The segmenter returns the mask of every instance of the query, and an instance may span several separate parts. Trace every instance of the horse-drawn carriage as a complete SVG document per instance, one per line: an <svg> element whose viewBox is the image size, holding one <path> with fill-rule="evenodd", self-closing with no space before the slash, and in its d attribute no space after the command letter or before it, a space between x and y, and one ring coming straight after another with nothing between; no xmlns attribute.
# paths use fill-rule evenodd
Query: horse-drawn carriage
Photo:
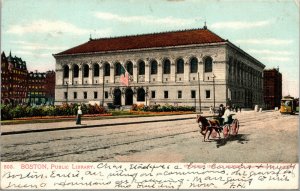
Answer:
<svg viewBox="0 0 300 191"><path fill-rule="evenodd" d="M232 116L234 114L232 114L228 116L228 122L223 124L223 118L221 117L215 117L208 119L203 116L199 115L197 115L197 123L199 124L200 132L204 137L204 143L206 140L207 133L209 133L207 138L209 141L210 136L212 135L213 138L216 138L218 134L218 136L219 140L221 138L220 134L222 131L223 135L223 138L227 138L232 135L233 136L237 135L238 133L239 127L239 123L238 119L233 119Z"/></svg>

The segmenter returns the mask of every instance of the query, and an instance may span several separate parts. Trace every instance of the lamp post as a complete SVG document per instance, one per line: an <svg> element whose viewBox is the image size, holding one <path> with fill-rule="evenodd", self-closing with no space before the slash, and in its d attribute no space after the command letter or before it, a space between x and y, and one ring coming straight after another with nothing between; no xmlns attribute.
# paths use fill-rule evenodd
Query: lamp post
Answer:
<svg viewBox="0 0 300 191"><path fill-rule="evenodd" d="M103 71L103 79L102 90L103 88L102 95L102 104L101 104L103 108L104 106L104 101L105 93L104 89L105 85L105 75L104 66L102 67Z"/></svg>
<svg viewBox="0 0 300 191"><path fill-rule="evenodd" d="M198 71L198 91L199 97L198 95L199 99L199 110L201 114L201 98L200 85L200 76Z"/></svg>
<svg viewBox="0 0 300 191"><path fill-rule="evenodd" d="M68 82L66 82L67 88L66 86L67 93L66 98L66 102L68 105Z"/></svg>
<svg viewBox="0 0 300 191"><path fill-rule="evenodd" d="M146 105L147 107L147 102L148 92L149 88L147 86L146 89L145 95L146 99Z"/></svg>
<svg viewBox="0 0 300 191"><path fill-rule="evenodd" d="M214 110L215 108L215 77L216 77L213 73L212 79L213 77L213 98Z"/></svg>

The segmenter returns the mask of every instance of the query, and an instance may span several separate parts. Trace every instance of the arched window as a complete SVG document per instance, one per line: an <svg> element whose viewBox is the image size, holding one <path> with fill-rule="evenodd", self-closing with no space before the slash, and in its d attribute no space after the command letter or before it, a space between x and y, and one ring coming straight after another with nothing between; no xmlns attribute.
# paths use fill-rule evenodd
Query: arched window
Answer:
<svg viewBox="0 0 300 191"><path fill-rule="evenodd" d="M126 69L130 75L133 75L133 63L129 61L126 65Z"/></svg>
<svg viewBox="0 0 300 191"><path fill-rule="evenodd" d="M177 74L184 73L184 63L183 59L178 59L176 64Z"/></svg>
<svg viewBox="0 0 300 191"><path fill-rule="evenodd" d="M151 61L151 65L150 63L151 67L151 74L157 74L157 62L158 61L155 60Z"/></svg>
<svg viewBox="0 0 300 191"><path fill-rule="evenodd" d="M99 65L98 64L94 64L93 73L94 71L94 77L98 77L99 75Z"/></svg>
<svg viewBox="0 0 300 191"><path fill-rule="evenodd" d="M74 78L78 78L79 74L79 67L76 63L73 67L73 74Z"/></svg>
<svg viewBox="0 0 300 191"><path fill-rule="evenodd" d="M142 62L139 62L138 67L138 74L141 75L145 75L145 65L144 61L140 61Z"/></svg>
<svg viewBox="0 0 300 191"><path fill-rule="evenodd" d="M193 57L190 61L190 69L191 73L197 73L198 71L198 62L197 58Z"/></svg>
<svg viewBox="0 0 300 191"><path fill-rule="evenodd" d="M207 57L204 62L205 66L205 72L212 72L212 58L211 57Z"/></svg>
<svg viewBox="0 0 300 191"><path fill-rule="evenodd" d="M104 63L104 76L110 76L110 66L107 62L105 65Z"/></svg>
<svg viewBox="0 0 300 191"><path fill-rule="evenodd" d="M143 88L139 88L137 91L137 101L145 101L145 90Z"/></svg>
<svg viewBox="0 0 300 191"><path fill-rule="evenodd" d="M115 65L115 76L120 76L121 74L121 67L122 67L120 63L118 61Z"/></svg>
<svg viewBox="0 0 300 191"><path fill-rule="evenodd" d="M166 59L165 61L164 59L163 68L163 74L170 74L170 60Z"/></svg>
<svg viewBox="0 0 300 191"><path fill-rule="evenodd" d="M69 78L69 66L67 65L66 64L63 68L63 78Z"/></svg>
<svg viewBox="0 0 300 191"><path fill-rule="evenodd" d="M84 64L83 67L83 77L89 77L89 66L86 64Z"/></svg>

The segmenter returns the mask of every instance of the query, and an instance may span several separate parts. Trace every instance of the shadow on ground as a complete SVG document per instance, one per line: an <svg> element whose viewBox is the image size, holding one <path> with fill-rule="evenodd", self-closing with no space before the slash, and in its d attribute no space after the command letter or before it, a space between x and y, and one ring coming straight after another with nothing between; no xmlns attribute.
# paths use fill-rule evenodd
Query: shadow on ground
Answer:
<svg viewBox="0 0 300 191"><path fill-rule="evenodd" d="M232 135L225 139L220 139L216 140L216 142L217 144L216 143L217 148L224 146L229 142L237 141L238 143L243 144L249 141L247 138L247 135L245 134L239 134L234 136Z"/></svg>

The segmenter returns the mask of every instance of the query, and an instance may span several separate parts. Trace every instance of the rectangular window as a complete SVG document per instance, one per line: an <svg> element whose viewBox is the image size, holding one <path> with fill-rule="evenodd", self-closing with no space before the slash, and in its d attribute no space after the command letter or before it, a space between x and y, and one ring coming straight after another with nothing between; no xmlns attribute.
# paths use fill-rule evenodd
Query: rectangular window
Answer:
<svg viewBox="0 0 300 191"><path fill-rule="evenodd" d="M179 99L182 98L182 91L178 91L178 97Z"/></svg>
<svg viewBox="0 0 300 191"><path fill-rule="evenodd" d="M206 90L206 97L207 99L211 98L210 95L211 97L210 93L210 90Z"/></svg>
<svg viewBox="0 0 300 191"><path fill-rule="evenodd" d="M108 93L109 92L105 91L105 99L108 99Z"/></svg>
<svg viewBox="0 0 300 191"><path fill-rule="evenodd" d="M94 92L94 99L97 99L98 97L98 92Z"/></svg>
<svg viewBox="0 0 300 191"><path fill-rule="evenodd" d="M164 91L164 98L168 98L168 91Z"/></svg>
<svg viewBox="0 0 300 191"><path fill-rule="evenodd" d="M74 99L77 99L77 92L75 92L73 93Z"/></svg>
<svg viewBox="0 0 300 191"><path fill-rule="evenodd" d="M155 91L151 91L151 98L155 98Z"/></svg>
<svg viewBox="0 0 300 191"><path fill-rule="evenodd" d="M67 99L68 97L68 93L66 92L64 92L64 99Z"/></svg>
<svg viewBox="0 0 300 191"><path fill-rule="evenodd" d="M196 91L195 90L191 90L191 98L196 98Z"/></svg>
<svg viewBox="0 0 300 191"><path fill-rule="evenodd" d="M83 92L84 94L84 99L87 99L87 92Z"/></svg>

